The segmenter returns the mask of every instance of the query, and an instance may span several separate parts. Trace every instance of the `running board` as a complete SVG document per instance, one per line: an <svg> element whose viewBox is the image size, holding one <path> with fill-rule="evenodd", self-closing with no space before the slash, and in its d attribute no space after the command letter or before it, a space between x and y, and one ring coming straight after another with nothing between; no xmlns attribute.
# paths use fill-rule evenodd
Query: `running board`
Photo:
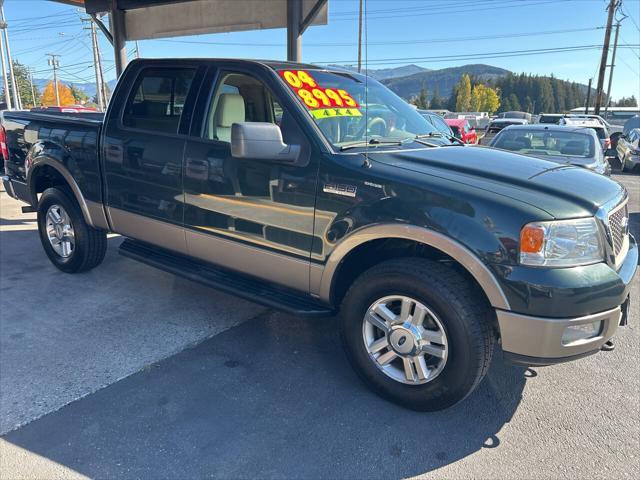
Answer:
<svg viewBox="0 0 640 480"><path fill-rule="evenodd" d="M119 248L119 253L124 256L185 278L257 303L299 316L316 317L330 316L335 313L332 309L309 296L284 287L277 286L246 275L236 273L198 260L193 258L130 239L126 239Z"/></svg>

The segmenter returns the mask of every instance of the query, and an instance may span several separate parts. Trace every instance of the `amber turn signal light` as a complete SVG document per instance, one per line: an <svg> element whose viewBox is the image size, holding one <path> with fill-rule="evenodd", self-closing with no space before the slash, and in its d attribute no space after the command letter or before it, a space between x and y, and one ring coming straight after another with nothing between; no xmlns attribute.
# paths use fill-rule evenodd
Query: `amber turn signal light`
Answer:
<svg viewBox="0 0 640 480"><path fill-rule="evenodd" d="M545 231L543 227L528 225L521 230L520 241L520 251L524 253L538 253L542 251L544 243Z"/></svg>

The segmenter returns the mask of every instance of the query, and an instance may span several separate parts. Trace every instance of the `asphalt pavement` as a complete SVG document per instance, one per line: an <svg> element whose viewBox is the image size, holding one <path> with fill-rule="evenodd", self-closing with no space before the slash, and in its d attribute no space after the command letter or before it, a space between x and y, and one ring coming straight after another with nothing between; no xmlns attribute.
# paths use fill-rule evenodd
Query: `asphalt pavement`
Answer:
<svg viewBox="0 0 640 480"><path fill-rule="evenodd" d="M0 478L393 478L418 476L428 478L640 478L640 279L635 279L629 326L618 333L616 350L554 367L527 369L507 364L498 352L486 379L466 401L444 412L427 414L408 411L383 401L363 387L346 362L337 337L334 318L306 320L275 312L156 270L117 255L119 236L111 236L105 263L83 275L63 275L48 262L38 239L33 214L21 214L18 203L0 192ZM615 175L630 190L631 230L640 238L640 176Z"/></svg>

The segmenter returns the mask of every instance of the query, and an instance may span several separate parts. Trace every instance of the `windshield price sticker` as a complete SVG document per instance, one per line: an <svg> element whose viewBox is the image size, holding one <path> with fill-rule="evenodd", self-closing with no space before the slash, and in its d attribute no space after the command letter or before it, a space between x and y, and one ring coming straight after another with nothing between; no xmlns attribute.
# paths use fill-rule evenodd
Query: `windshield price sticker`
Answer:
<svg viewBox="0 0 640 480"><path fill-rule="evenodd" d="M286 70L278 72L285 81L296 93L315 118L322 118L340 116L362 116L359 105L346 90L326 88L321 87L307 71L301 70Z"/></svg>

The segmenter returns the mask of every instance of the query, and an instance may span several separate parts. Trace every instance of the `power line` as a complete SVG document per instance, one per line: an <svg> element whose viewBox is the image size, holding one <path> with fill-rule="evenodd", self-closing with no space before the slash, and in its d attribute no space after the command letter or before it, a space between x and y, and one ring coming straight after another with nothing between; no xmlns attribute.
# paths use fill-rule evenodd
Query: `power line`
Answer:
<svg viewBox="0 0 640 480"><path fill-rule="evenodd" d="M391 64L403 63L413 61L425 61L429 60L438 61L450 61L485 58L499 58L523 55L521 56L536 55L550 53L558 53L597 49L601 49L600 45L593 44L591 45L580 45L550 48L522 50L502 51L475 53L455 55L446 55L418 57L386 58L374 59L370 61L378 64L382 64L386 63ZM326 64L352 64L355 60L336 60L332 61L318 61L313 63ZM632 48L636 48L640 45L631 45Z"/></svg>
<svg viewBox="0 0 640 480"><path fill-rule="evenodd" d="M369 42L369 45L392 45L415 44L428 44L461 42L513 38L582 32L599 30L604 29L604 26L595 26L582 28L531 32L515 32L511 33L477 36L439 38L425 39L397 40L373 42ZM176 43L228 46L273 47L282 47L287 45L284 43L260 43L260 44L241 42L222 42L208 41L186 40L163 39L156 41ZM328 42L326 43L307 43L304 47L356 46L358 42Z"/></svg>

